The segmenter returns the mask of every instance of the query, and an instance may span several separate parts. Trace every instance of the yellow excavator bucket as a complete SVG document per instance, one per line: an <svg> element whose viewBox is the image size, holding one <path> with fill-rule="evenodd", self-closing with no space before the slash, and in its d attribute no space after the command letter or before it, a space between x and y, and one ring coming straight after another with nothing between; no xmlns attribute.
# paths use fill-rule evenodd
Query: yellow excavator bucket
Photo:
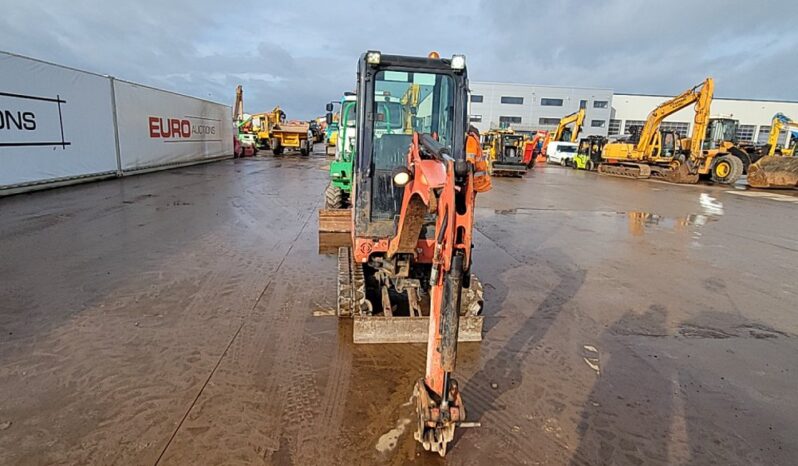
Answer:
<svg viewBox="0 0 798 466"><path fill-rule="evenodd" d="M749 167L747 179L749 186L756 188L798 188L798 157L792 156L764 156Z"/></svg>

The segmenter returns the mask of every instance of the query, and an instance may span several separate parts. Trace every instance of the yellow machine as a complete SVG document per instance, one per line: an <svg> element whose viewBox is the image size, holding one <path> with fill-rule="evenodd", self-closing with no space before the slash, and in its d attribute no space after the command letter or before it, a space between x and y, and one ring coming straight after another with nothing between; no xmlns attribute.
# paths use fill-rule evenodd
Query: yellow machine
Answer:
<svg viewBox="0 0 798 466"><path fill-rule="evenodd" d="M546 156L549 142L577 142L582 129L585 117L585 109L582 108L575 112L561 118L556 129L553 133L549 133L543 143L542 148L541 155ZM569 128L570 124L574 127Z"/></svg>
<svg viewBox="0 0 798 466"><path fill-rule="evenodd" d="M278 105L270 112L254 114L252 116L253 128L257 135L258 143L261 148L269 148L272 137L272 127L286 120L286 115Z"/></svg>
<svg viewBox="0 0 798 466"><path fill-rule="evenodd" d="M585 109L581 108L576 112L564 117L559 121L558 126L552 137L552 141L562 142L560 141L577 142L584 123L585 115ZM573 123L573 128L567 128Z"/></svg>
<svg viewBox="0 0 798 466"><path fill-rule="evenodd" d="M714 91L714 80L708 77L704 82L661 104L651 112L642 128L635 128L627 140L605 144L602 154L602 162L599 166L598 173L633 178L657 178L680 183L696 183L701 175L710 175L713 181L724 184L733 184L739 179L751 158L746 151L734 143L737 121L727 118L709 119L709 113ZM661 123L667 117L692 104L696 105L692 137L683 138L677 132L660 130Z"/></svg>
<svg viewBox="0 0 798 466"><path fill-rule="evenodd" d="M404 108L411 109L417 109L420 101L420 84L412 84L404 94L400 100L400 102ZM404 120L405 134L412 134L413 120L415 114L411 111L406 111L404 114Z"/></svg>
<svg viewBox="0 0 798 466"><path fill-rule="evenodd" d="M750 167L747 180L749 185L756 188L793 188L798 187L798 157L794 157L796 147L798 143L790 130L784 146L778 147L778 139L782 129L798 129L798 123L778 112L773 118L768 142L763 151L766 154Z"/></svg>
<svg viewBox="0 0 798 466"><path fill-rule="evenodd" d="M525 148L525 138L522 133L518 133L511 129L494 129L485 133L482 138L482 143L483 151L488 154L490 173L495 176L513 176L517 177L522 176L527 172L528 168L527 164L524 160Z"/></svg>
<svg viewBox="0 0 798 466"><path fill-rule="evenodd" d="M782 130L785 129L789 130L793 129L798 130L798 123L781 113L778 113L773 117L768 141L766 147L768 156L780 155L789 156L793 156L795 152L795 148L798 143L795 139L792 132L788 133L784 146L778 147L778 139Z"/></svg>

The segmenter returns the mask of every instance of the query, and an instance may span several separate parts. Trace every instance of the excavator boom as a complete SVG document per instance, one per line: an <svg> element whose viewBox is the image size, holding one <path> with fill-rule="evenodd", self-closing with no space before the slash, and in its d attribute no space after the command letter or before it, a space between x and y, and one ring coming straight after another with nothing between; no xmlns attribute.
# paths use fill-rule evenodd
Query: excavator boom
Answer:
<svg viewBox="0 0 798 466"><path fill-rule="evenodd" d="M656 136L664 119L692 104L696 103L692 140L690 150L692 154L700 154L701 144L705 137L709 118L710 107L714 91L714 80L709 76L705 81L675 97L661 104L650 113L641 131L639 140L635 148L640 154L650 154Z"/></svg>
<svg viewBox="0 0 798 466"><path fill-rule="evenodd" d="M756 188L798 188L798 157L794 157L796 144L790 145L791 138L789 133L784 147L777 147L780 133L783 128L798 128L798 123L778 112L773 118L767 146L767 154L749 167L748 180L749 186Z"/></svg>

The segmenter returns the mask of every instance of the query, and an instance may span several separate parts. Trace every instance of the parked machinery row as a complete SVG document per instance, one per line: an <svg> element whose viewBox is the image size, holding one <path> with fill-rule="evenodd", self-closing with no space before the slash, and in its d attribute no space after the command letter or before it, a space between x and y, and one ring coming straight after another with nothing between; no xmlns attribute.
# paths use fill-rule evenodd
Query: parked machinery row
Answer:
<svg viewBox="0 0 798 466"><path fill-rule="evenodd" d="M786 188L798 186L798 159L792 157L798 136L789 137L783 147L777 144L781 128L797 128L798 124L782 114L774 115L770 139L767 144L761 147L739 141L737 137L738 120L722 117L716 118L710 117L710 108L714 92L714 80L708 79L656 107L650 114L642 126L631 127L628 134L612 138L590 136L582 139L576 152L561 159L549 156L549 161L587 170L596 170L601 174L631 178L656 178L679 183L697 183L701 178L721 184L734 184L746 173L749 186L767 188ZM685 135L662 128L664 118L692 105L694 108L694 121L692 135Z"/></svg>

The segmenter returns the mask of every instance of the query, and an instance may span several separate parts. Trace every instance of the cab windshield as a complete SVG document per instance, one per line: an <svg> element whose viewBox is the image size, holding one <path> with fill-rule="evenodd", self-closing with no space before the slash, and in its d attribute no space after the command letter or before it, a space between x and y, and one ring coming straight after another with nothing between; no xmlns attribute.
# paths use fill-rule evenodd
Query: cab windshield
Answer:
<svg viewBox="0 0 798 466"><path fill-rule="evenodd" d="M372 149L371 160L374 171L374 185L372 189L372 218L391 219L398 213L401 202L403 189L392 184L392 172L397 166L406 166L408 150L412 142L413 133L428 134L450 149L453 141L454 81L451 76L444 74L381 70L376 73L374 84L372 130Z"/></svg>

